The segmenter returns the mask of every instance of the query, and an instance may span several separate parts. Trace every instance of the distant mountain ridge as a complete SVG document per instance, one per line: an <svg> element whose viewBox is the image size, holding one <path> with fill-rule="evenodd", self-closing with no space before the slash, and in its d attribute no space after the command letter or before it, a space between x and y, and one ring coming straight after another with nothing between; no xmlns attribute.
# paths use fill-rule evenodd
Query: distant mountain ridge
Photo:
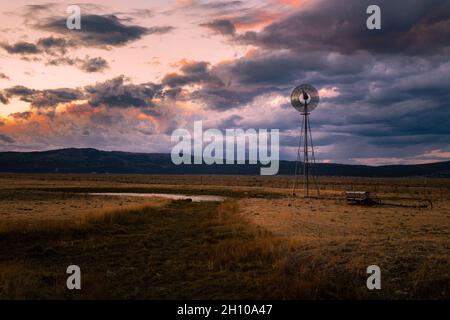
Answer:
<svg viewBox="0 0 450 320"><path fill-rule="evenodd" d="M205 165L174 165L171 160L170 154L152 153L137 153L114 151L103 151L89 148L83 149L70 148L38 152L0 152L0 172L21 173L119 173L142 174L212 174L235 175L260 175L260 165ZM316 164L317 175L337 176L382 177L400 177L417 176L450 177L450 161L415 165L395 165L379 166L351 165L327 163L320 163ZM279 175L292 175L295 168L295 161L282 161L280 163Z"/></svg>

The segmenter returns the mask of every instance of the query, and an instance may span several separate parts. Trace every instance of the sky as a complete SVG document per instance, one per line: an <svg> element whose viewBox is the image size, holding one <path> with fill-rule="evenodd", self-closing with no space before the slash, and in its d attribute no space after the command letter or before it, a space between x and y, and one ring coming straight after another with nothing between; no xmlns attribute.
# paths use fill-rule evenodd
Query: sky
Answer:
<svg viewBox="0 0 450 320"><path fill-rule="evenodd" d="M81 30L70 30L66 27L67 9L73 2L47 2L17 0L0 3L0 151L38 151L71 147L140 152L169 152L174 145L169 138L176 128L192 128L194 121L203 120L203 128L279 129L281 159L295 159L299 133L300 116L290 104L290 93L298 84L309 83L319 90L321 101L310 117L317 161L324 162L376 165L393 164L411 164L450 160L450 0L263 0L255 1L157 0L97 1L78 3L81 9ZM381 8L382 30L368 30L366 8L373 3Z"/></svg>

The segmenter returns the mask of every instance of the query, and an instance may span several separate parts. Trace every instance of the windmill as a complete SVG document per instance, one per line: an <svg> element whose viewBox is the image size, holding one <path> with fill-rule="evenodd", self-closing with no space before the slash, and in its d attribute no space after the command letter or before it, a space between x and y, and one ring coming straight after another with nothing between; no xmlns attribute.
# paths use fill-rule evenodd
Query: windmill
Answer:
<svg viewBox="0 0 450 320"><path fill-rule="evenodd" d="M294 180L292 191L292 196L295 197L299 178L301 175L303 178L303 185L304 197L310 197L310 187L312 181L319 197L320 193L315 175L315 157L309 118L310 113L318 106L320 100L318 91L313 86L306 84L302 84L294 89L291 95L291 103L294 108L299 111L302 119L301 120L300 136L298 146Z"/></svg>

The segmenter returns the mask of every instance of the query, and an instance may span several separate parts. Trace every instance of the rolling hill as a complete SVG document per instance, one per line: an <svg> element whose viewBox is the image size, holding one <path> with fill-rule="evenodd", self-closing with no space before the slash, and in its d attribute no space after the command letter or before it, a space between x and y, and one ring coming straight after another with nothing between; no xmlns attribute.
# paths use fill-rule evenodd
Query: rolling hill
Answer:
<svg viewBox="0 0 450 320"><path fill-rule="evenodd" d="M169 154L149 153L134 153L114 151L102 151L94 149L80 149L71 148L39 152L0 152L0 172L21 173L123 173L146 174L192 174L259 175L261 165L178 165L173 165ZM316 165L317 175L336 176L384 177L430 176L435 177L450 177L450 161L415 165L401 165L373 166L320 163ZM279 175L288 175L294 173L295 161L280 161Z"/></svg>

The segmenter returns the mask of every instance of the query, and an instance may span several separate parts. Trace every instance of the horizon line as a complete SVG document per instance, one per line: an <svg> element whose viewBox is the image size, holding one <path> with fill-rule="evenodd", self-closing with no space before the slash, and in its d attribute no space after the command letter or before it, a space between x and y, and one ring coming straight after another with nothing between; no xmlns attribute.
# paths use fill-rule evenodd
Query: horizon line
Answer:
<svg viewBox="0 0 450 320"><path fill-rule="evenodd" d="M169 155L170 157L170 152L138 152L134 151L112 150L104 150L91 147L67 147L65 148L60 148L43 150L25 151L0 151L0 154L5 153L42 153L55 151L72 150L94 150L100 152L115 152L120 153L141 154L145 154L149 155L153 154L164 155ZM450 162L450 159L446 160L440 160L427 162L408 164L386 164L382 165L360 164L356 164L333 162L316 162L316 164L321 165L336 165L353 166L372 167L376 168L377 167L402 166L415 166L432 164L436 164ZM279 161L290 162L296 162L296 160L279 159ZM195 155L190 154L191 158ZM244 159L247 161L250 159ZM219 163L215 165L220 165ZM225 158L222 159L225 160Z"/></svg>

